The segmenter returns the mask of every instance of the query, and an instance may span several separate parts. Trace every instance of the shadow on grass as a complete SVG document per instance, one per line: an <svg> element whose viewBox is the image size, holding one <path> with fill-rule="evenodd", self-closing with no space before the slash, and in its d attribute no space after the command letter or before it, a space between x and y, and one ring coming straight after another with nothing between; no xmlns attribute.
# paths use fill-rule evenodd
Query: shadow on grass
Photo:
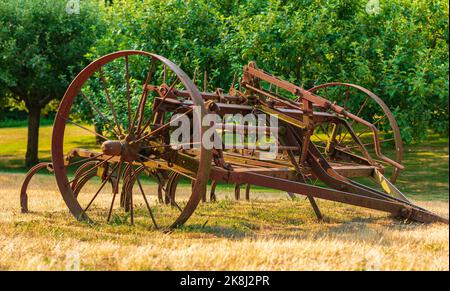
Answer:
<svg viewBox="0 0 450 291"><path fill-rule="evenodd" d="M376 241L387 228L399 232L410 232L421 228L427 225L418 223L405 223L385 215L381 215L362 217L362 213L356 212L357 217L339 217L335 215L325 216L325 220L320 222L307 219L299 219L294 223L287 222L283 224L278 223L270 224L264 221L258 221L254 222L244 217L237 216L230 212L229 214L215 215L201 215L202 218L195 217L196 222L188 223L170 232L168 236L186 236L192 239L205 239L205 236L211 235L218 238L224 238L237 240L258 238L271 239L320 239L326 236L331 236L335 239L341 240ZM133 226L129 224L127 218L119 217L121 222L108 224L104 222L90 223L78 221L66 211L58 211L54 212L48 211L33 211L27 214L19 214L23 220L14 222L14 227L16 231L26 234L31 237L45 233L50 236L59 237L76 238L81 241L113 240L125 244L137 244L145 237L164 234L164 232L156 230L151 224L150 220L146 218L141 220ZM204 216L208 218L202 222ZM383 244L391 244L383 241Z"/></svg>
<svg viewBox="0 0 450 291"><path fill-rule="evenodd" d="M210 226L202 224L187 224L175 230L176 232L187 233L191 233L212 234L217 237L230 238L242 238L250 236L254 236L252 231L248 231L231 226L221 225Z"/></svg>

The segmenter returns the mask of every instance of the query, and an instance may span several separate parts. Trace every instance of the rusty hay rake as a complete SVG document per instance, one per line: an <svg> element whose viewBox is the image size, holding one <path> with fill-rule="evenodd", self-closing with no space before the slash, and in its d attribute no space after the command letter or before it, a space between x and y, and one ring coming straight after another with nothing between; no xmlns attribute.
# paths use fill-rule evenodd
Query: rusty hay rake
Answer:
<svg viewBox="0 0 450 291"><path fill-rule="evenodd" d="M192 80L175 64L162 56L141 51L120 51L99 58L82 70L69 86L61 102L54 121L52 140L52 162L39 164L30 170L21 189L21 205L23 213L28 211L27 187L32 176L38 171L45 168L54 173L59 190L69 210L77 219L90 221L105 220L110 223L116 213L120 212L128 215L132 224L138 219L146 219L146 211L156 229L179 227L189 219L200 202L207 200L207 188L210 183L210 200L216 200L215 190L218 182L235 184L235 198L239 200L241 187L245 187L245 198L249 199L252 184L286 192L291 196L305 195L320 220L322 215L315 199L323 199L387 212L400 219L421 222L442 222L448 224L448 220L414 204L394 186L402 166L402 143L399 128L393 115L384 102L371 91L356 85L344 83L327 83L308 90L267 73L251 63L244 67L243 76L237 83L235 79L228 92L220 89L207 93L207 74L202 75L203 91L196 86L197 73ZM212 130L218 135L242 136L244 141L241 145L209 148L191 138L176 149L169 138L175 129L170 123L185 118L191 121L188 131L203 134ZM213 113L223 118L231 114L257 114L268 120L277 120L277 127L264 127L267 143L275 143L276 151L270 153L260 144L250 148L249 135L261 127L249 122L202 123L206 115ZM183 179L191 181L190 192L178 186ZM376 183L375 189L357 181L366 178ZM83 147L69 148L78 135ZM87 117L95 121L96 130L84 124ZM271 139L269 132L277 132L278 140ZM386 155L381 151L388 148L384 145L391 146ZM88 140L84 139L87 133L93 137ZM137 209L138 202L144 206Z"/></svg>

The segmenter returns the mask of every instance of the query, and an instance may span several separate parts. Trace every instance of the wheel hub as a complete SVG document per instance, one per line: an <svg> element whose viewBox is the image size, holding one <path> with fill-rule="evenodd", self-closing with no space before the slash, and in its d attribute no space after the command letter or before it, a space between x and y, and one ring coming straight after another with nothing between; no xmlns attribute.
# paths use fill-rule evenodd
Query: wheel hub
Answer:
<svg viewBox="0 0 450 291"><path fill-rule="evenodd" d="M116 156L120 156L122 161L132 162L138 159L139 153L142 149L141 142L136 142L135 138L130 135L127 135L124 140L108 140L103 143L101 147L103 155Z"/></svg>

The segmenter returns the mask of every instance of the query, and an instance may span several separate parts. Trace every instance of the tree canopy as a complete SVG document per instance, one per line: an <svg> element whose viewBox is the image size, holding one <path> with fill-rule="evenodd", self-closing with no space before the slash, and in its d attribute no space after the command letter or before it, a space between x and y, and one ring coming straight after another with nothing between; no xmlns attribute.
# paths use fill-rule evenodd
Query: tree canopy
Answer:
<svg viewBox="0 0 450 291"><path fill-rule="evenodd" d="M28 144L26 158L27 165L31 165L37 162L38 134L40 110L55 98L61 98L65 90L73 77L86 63L85 55L99 35L101 19L96 2L83 1L77 14L67 10L65 1L53 0L20 0L16 1L0 0L0 90L3 99L10 98L18 106L23 105L29 113L29 123Z"/></svg>
<svg viewBox="0 0 450 291"><path fill-rule="evenodd" d="M140 49L161 54L177 63L192 76L195 67L209 72L209 86L228 88L235 72L240 72L244 64L254 60L261 68L309 88L316 84L334 81L355 83L374 91L387 103L396 116L406 142L425 137L428 129L448 134L448 1L415 1L401 0L379 1L368 0L336 1L304 0L300 1L264 0L216 1L212 0L180 1L143 0L138 2L132 1L115 1L114 5L106 8L106 19L109 29L91 50L90 58L121 49Z"/></svg>

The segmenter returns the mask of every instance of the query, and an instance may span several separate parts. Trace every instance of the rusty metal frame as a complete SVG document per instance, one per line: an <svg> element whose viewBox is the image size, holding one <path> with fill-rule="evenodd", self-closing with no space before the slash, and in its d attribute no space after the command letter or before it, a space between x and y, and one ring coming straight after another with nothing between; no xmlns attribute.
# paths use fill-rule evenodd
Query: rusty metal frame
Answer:
<svg viewBox="0 0 450 291"><path fill-rule="evenodd" d="M235 184L235 198L240 200L241 188L245 184L245 199L249 200L251 185L255 185L285 191L291 198L295 194L306 195L318 219L323 217L315 199L324 199L387 212L401 219L422 222L439 222L448 223L448 219L435 214L412 203L394 184L399 172L403 169L400 131L393 115L383 101L369 90L356 85L344 83L331 83L320 85L308 90L274 76L258 68L253 62L244 67L242 79L239 83L239 89L234 89L234 81L228 94L219 89L214 92L206 92L206 72L204 83L204 92L200 92L192 80L176 65L162 56L140 51L120 51L100 58L89 65L75 78L66 91L55 118L52 140L52 164L58 186L64 200L72 214L79 220L91 220L77 201L77 194L87 181L97 175L101 177L104 185L109 180L113 186L113 197L108 217L109 221L120 182L122 178L121 207L133 213L133 186L138 185L144 197L149 213L156 228L160 229L147 202L138 175L154 176L158 184L158 201L179 208L180 214L168 228L178 227L187 221L201 201L206 201L207 183L211 181L210 201L216 201L216 183L222 182ZM163 141L171 127L163 121L171 114L176 112L197 119L199 124L205 114L212 112L219 114L255 112L277 117L280 126L275 129L280 137L279 151L275 160L263 161L258 156L261 150L241 147L208 150L204 147L175 150ZM121 137L116 140L106 138L100 150L73 149L66 155L62 154L66 122L75 97L89 78L98 70L101 75L108 103ZM127 89L129 85L128 58L137 55L149 58L151 66L134 119L130 114L130 101L128 96L128 133L119 125L102 74L102 67L118 58L125 58ZM382 153L378 131L375 125L316 94L319 89L337 86L359 90L377 103L387 115L395 137L396 159L391 159ZM334 128L325 148L326 155L322 154L312 139L315 129L330 123ZM182 209L176 201L177 186L183 175L192 181L192 192L186 205ZM350 152L335 143L337 125L344 128L360 150L361 154ZM375 157L370 154L354 130L353 123L360 124L372 133ZM244 134L260 129L253 125L217 124L215 130ZM22 210L27 210L26 189L31 177L45 166L39 165L29 171L22 188L21 195ZM151 84L151 74L156 61L164 66L164 84ZM352 180L353 177L367 177L376 181L381 187L381 191L373 189ZM77 171L73 180L68 182L66 170L77 158L84 162ZM143 115L149 93L157 93L152 103L153 115L145 121ZM147 155L144 150L152 135L161 137L160 141L151 140L162 149ZM178 78L171 84L166 84L167 70L171 70ZM394 169L390 180L384 177L385 165ZM329 188L321 187L309 183L314 179L319 180ZM198 130L201 134L210 128L202 124ZM296 98L290 99L277 91L282 90ZM196 115L193 111L193 106L199 106L202 110ZM185 89L178 89L175 85L179 80ZM263 87L263 83L269 84L269 89Z"/></svg>

